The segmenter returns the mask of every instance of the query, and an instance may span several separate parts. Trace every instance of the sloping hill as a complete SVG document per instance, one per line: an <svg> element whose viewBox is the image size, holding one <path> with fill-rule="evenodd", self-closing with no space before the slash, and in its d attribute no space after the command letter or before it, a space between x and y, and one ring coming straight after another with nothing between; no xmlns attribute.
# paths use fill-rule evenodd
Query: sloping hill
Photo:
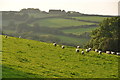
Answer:
<svg viewBox="0 0 120 80"><path fill-rule="evenodd" d="M76 53L75 50L75 48L73 47L66 46L65 49L61 49L60 45L59 45L56 47L51 44L53 43L47 43L36 41L24 39L21 38L21 39L13 37L4 38L6 37L4 36L2 36L3 42L2 56L3 74L3 78L45 78L117 78L118 76L118 63L117 56L115 55L110 55L103 53L102 55L98 55L96 52L92 51L88 53L85 53L85 55L81 55L80 53Z"/></svg>

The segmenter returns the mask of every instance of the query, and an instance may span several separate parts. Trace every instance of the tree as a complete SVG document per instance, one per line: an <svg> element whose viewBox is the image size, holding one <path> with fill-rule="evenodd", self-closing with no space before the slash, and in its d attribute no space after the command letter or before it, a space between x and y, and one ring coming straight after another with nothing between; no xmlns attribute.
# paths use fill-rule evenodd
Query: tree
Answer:
<svg viewBox="0 0 120 80"><path fill-rule="evenodd" d="M98 25L101 26L97 29L93 31L92 32L91 38L92 36L92 38L89 43L87 43L86 47L92 47L93 49L97 48L98 49L102 49L104 51L108 50L115 51L120 51L120 43L119 45L120 37L120 30L119 32L120 28L120 17L111 17L113 18L108 18L104 20Z"/></svg>

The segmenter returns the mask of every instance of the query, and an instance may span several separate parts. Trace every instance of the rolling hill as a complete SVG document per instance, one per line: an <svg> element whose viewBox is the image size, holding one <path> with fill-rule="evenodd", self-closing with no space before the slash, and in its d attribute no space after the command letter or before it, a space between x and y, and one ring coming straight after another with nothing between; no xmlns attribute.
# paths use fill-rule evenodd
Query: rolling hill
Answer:
<svg viewBox="0 0 120 80"><path fill-rule="evenodd" d="M12 12L12 13L9 11L4 12L3 10L2 15L3 13L2 18L3 31L1 31L5 34L9 34L8 35L16 37L21 36L24 38L34 40L48 42L57 42L61 44L65 44L71 46L75 46L77 44L81 46L81 47L85 47L83 45L87 43L90 39L90 33L93 29L94 30L100 26L98 24L108 17L96 15L86 15L79 13L80 14L75 14L67 12L63 14L59 13L53 14L53 13L39 12L36 13L28 12L25 13L20 11L16 12ZM34 9L33 10L34 12Z"/></svg>
<svg viewBox="0 0 120 80"><path fill-rule="evenodd" d="M2 36L2 42L3 46L2 47L2 61L3 75L2 73L3 78L118 78L118 56L116 55L107 54L103 53L102 55L97 55L99 54L93 51L92 51L83 55L81 55L81 51L78 53L75 52L76 47L65 46L65 49L61 49L61 47L62 46L58 45L56 47L51 44L53 43L48 43L37 41L19 38L13 37L4 38L6 37L1 35L0 36Z"/></svg>
<svg viewBox="0 0 120 80"><path fill-rule="evenodd" d="M36 23L37 23L41 26L48 27L56 28L67 27L69 28L70 26L74 26L87 25L91 25L95 23L92 23L80 21L73 20L61 18L48 18L46 19L42 19L41 21L41 19L37 21L33 22ZM32 24L33 24L33 23L32 22Z"/></svg>

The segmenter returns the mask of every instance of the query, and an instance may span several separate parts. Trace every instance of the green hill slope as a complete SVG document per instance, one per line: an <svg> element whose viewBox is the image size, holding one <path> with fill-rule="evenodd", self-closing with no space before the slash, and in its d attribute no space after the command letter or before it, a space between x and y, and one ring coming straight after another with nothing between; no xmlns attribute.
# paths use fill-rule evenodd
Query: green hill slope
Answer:
<svg viewBox="0 0 120 80"><path fill-rule="evenodd" d="M36 41L24 39L21 39L13 37L4 38L4 36L2 36L3 42L2 56L3 74L3 78L117 78L118 76L118 63L117 56L115 55L110 55L103 53L102 55L98 55L96 52L92 51L89 53L85 53L85 55L81 55L80 53L76 53L75 50L75 48L73 47L66 46L65 49L61 49L61 48L59 45L56 47L51 44L53 43L47 43Z"/></svg>
<svg viewBox="0 0 120 80"><path fill-rule="evenodd" d="M59 18L48 18L46 19L41 20L41 19L37 21L33 22L36 23L37 23L41 26L49 27L54 28L60 28L65 27L69 27L74 26L72 27L76 26L85 25L91 25L95 23L86 22L73 20L69 19ZM32 22L31 24L33 24Z"/></svg>

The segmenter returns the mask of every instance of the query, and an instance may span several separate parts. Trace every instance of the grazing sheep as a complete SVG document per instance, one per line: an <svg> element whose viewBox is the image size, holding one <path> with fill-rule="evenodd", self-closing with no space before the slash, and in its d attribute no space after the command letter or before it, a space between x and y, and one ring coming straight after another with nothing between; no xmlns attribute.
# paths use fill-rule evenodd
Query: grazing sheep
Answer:
<svg viewBox="0 0 120 80"><path fill-rule="evenodd" d="M115 52L111 52L111 54L115 54Z"/></svg>
<svg viewBox="0 0 120 80"><path fill-rule="evenodd" d="M102 54L102 51L99 51L99 54Z"/></svg>
<svg viewBox="0 0 120 80"><path fill-rule="evenodd" d="M110 51L106 51L107 54L111 54Z"/></svg>
<svg viewBox="0 0 120 80"><path fill-rule="evenodd" d="M88 48L88 49L90 52L92 48Z"/></svg>
<svg viewBox="0 0 120 80"><path fill-rule="evenodd" d="M76 52L79 52L79 49L76 49Z"/></svg>
<svg viewBox="0 0 120 80"><path fill-rule="evenodd" d="M21 38L21 36L18 37Z"/></svg>
<svg viewBox="0 0 120 80"><path fill-rule="evenodd" d="M52 44L56 47L58 45L55 43Z"/></svg>
<svg viewBox="0 0 120 80"><path fill-rule="evenodd" d="M65 48L63 44L62 47L63 50Z"/></svg>
<svg viewBox="0 0 120 80"><path fill-rule="evenodd" d="M77 46L77 48L80 48L80 46Z"/></svg>
<svg viewBox="0 0 120 80"><path fill-rule="evenodd" d="M118 52L115 54L120 55L120 53Z"/></svg>
<svg viewBox="0 0 120 80"><path fill-rule="evenodd" d="M86 52L89 52L88 48L87 50L86 48Z"/></svg>
<svg viewBox="0 0 120 80"><path fill-rule="evenodd" d="M98 52L98 49L95 49L95 52Z"/></svg>
<svg viewBox="0 0 120 80"><path fill-rule="evenodd" d="M82 50L81 54L84 54L84 51Z"/></svg>

